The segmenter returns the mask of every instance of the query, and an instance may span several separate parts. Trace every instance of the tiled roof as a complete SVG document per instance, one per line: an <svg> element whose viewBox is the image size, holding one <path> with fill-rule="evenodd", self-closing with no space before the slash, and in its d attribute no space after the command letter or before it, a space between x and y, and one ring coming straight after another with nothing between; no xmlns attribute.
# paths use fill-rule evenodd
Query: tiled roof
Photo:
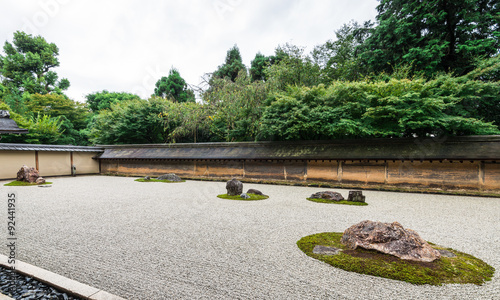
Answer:
<svg viewBox="0 0 500 300"><path fill-rule="evenodd" d="M70 145L50 145L28 144L18 144L4 143L0 143L0 151L2 150L7 151L5 150L22 151L57 151L80 152L102 152L105 150L101 147L76 146Z"/></svg>
<svg viewBox="0 0 500 300"><path fill-rule="evenodd" d="M285 142L218 143L179 144L127 145L101 146L106 149L99 159L158 159L223 160L232 159L281 160L285 159L318 160L434 160L500 160L500 136L473 136L469 137L453 137L418 139L369 139L347 140L317 141Z"/></svg>

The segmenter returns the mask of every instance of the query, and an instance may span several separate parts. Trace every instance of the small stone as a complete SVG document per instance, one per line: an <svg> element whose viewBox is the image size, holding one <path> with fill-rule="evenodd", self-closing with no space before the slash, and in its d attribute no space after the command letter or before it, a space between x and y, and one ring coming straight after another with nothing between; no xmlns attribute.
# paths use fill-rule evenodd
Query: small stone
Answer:
<svg viewBox="0 0 500 300"><path fill-rule="evenodd" d="M238 179L233 178L232 180L227 181L226 186L227 191L227 195L231 196L240 195L242 194L243 190L243 186L242 182L237 180Z"/></svg>
<svg viewBox="0 0 500 300"><path fill-rule="evenodd" d="M313 248L313 252L314 254L327 255L335 255L339 254L342 250L338 248L327 246L317 245Z"/></svg>
<svg viewBox="0 0 500 300"><path fill-rule="evenodd" d="M365 197L366 196L362 195L362 191L349 191L349 193L347 201L360 202L365 202Z"/></svg>
<svg viewBox="0 0 500 300"><path fill-rule="evenodd" d="M243 193L239 196L244 199L248 199L251 197L248 195L249 194Z"/></svg>
<svg viewBox="0 0 500 300"><path fill-rule="evenodd" d="M148 181L151 180L150 176L145 176L143 179Z"/></svg>
<svg viewBox="0 0 500 300"><path fill-rule="evenodd" d="M333 201L340 201L344 200L344 198L340 193L331 191L321 191L323 192L318 192L311 195L310 198L315 199L323 199Z"/></svg>
<svg viewBox="0 0 500 300"><path fill-rule="evenodd" d="M170 174L165 174L158 177L157 179L160 180L166 180L176 182L182 181L182 179L178 176L172 173L168 173Z"/></svg>
<svg viewBox="0 0 500 300"><path fill-rule="evenodd" d="M36 179L36 184L44 184L46 181L44 178L40 177Z"/></svg>
<svg viewBox="0 0 500 300"><path fill-rule="evenodd" d="M263 194L261 191L254 189L250 189L247 191L247 194L264 195Z"/></svg>

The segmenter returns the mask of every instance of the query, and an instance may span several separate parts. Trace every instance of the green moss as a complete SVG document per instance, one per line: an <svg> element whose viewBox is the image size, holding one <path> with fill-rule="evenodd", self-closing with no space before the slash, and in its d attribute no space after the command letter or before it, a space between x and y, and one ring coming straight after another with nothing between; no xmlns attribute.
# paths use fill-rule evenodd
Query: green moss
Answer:
<svg viewBox="0 0 500 300"><path fill-rule="evenodd" d="M356 250L348 250L340 241L343 233L320 233L304 237L297 242L298 247L309 256L327 263L335 267L348 271L403 281L415 284L421 284L439 285L451 283L460 284L472 283L477 285L481 285L486 281L490 281L494 273L495 269L479 259L467 254L448 248L439 247L432 244L434 249L444 249L450 251L457 256L452 258L444 257L430 263L417 262L402 260L394 256L381 253L374 250L366 250L358 247ZM329 255L313 254L313 248L317 245L332 246L343 250L339 255Z"/></svg>
<svg viewBox="0 0 500 300"><path fill-rule="evenodd" d="M47 182L40 184L26 182L20 181L13 181L11 182L3 185L6 186L34 186L43 185L52 184L52 182Z"/></svg>
<svg viewBox="0 0 500 300"><path fill-rule="evenodd" d="M305 198L308 200L314 202L322 203L337 204L351 205L360 206L365 206L369 204L365 202L357 202L344 200L338 201L333 201L325 199L311 198Z"/></svg>
<svg viewBox="0 0 500 300"><path fill-rule="evenodd" d="M175 181L163 180L153 179L153 178L149 180L143 179L145 178L139 178L141 179L137 179L134 181L141 182L157 182L170 183L174 183L185 182L185 180L179 181Z"/></svg>
<svg viewBox="0 0 500 300"><path fill-rule="evenodd" d="M268 199L270 197L265 195L259 195L250 193L246 194L251 197L248 199L244 199L239 196L241 195L230 196L226 194L221 194L216 197L218 197L224 199L232 200L251 201Z"/></svg>

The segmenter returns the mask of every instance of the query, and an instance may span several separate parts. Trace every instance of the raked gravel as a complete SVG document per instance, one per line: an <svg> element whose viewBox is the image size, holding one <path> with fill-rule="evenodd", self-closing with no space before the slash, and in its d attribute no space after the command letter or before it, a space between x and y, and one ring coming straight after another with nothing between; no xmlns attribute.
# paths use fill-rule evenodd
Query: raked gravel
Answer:
<svg viewBox="0 0 500 300"><path fill-rule="evenodd" d="M312 193L326 189L320 188L251 184L244 183L244 191L255 187L271 197L265 201L237 201L220 199L215 196L225 193L225 182L141 183L125 177L83 176L51 178L52 187L5 187L1 181L0 222L0 236L5 243L7 236L7 193L17 193L16 229L18 237L17 253L18 259L128 299L474 299L500 299L500 199L441 195L364 191L369 206L350 206L316 203L305 200ZM418 286L402 282L343 271L306 256L295 244L301 237L319 232L340 232L352 225L366 219L387 222L399 221L405 228L415 229L426 240L474 255L497 269L494 279L482 286L470 285ZM1 247L0 254L8 255L6 247ZM334 189L347 196L348 190Z"/></svg>

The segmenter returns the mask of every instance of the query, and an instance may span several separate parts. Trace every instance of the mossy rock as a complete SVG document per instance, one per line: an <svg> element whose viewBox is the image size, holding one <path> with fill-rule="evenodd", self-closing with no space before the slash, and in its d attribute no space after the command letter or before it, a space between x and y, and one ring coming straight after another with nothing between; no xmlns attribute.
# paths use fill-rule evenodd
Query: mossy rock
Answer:
<svg viewBox="0 0 500 300"><path fill-rule="evenodd" d="M3 185L6 186L36 186L52 184L52 182L47 182L39 184L35 183L31 183L22 181L16 181L18 180L5 184Z"/></svg>
<svg viewBox="0 0 500 300"><path fill-rule="evenodd" d="M365 202L346 201L348 200L335 201L319 198L305 198L308 200L314 202L320 203L337 204L350 205L361 206L365 206L369 204Z"/></svg>
<svg viewBox="0 0 500 300"><path fill-rule="evenodd" d="M223 199L232 200L248 201L252 201L268 199L270 197L266 195L260 195L249 193L247 195L251 198L245 199L240 197L240 195L230 196L226 194L221 194L216 197L218 197Z"/></svg>
<svg viewBox="0 0 500 300"><path fill-rule="evenodd" d="M135 179L135 181L140 182L154 182L171 183L176 183L185 182L185 180L179 181L160 180L151 178L152 179L147 180L143 178L139 178L141 179Z"/></svg>
<svg viewBox="0 0 500 300"><path fill-rule="evenodd" d="M478 285L482 285L485 281L490 281L494 273L495 269L481 260L470 255L448 248L439 247L431 243L432 247L438 250L446 250L451 252L457 256L453 257L443 257L433 262L419 262L404 260L398 258L394 256L382 253L375 250L368 250L360 248L353 250L349 250L339 241L344 233L332 232L311 235L304 237L297 242L298 247L307 255L341 269L353 272L403 281L419 285L427 284L431 285L454 284L465 284L470 283ZM312 253L315 245L328 246L343 249L338 255L324 255Z"/></svg>

